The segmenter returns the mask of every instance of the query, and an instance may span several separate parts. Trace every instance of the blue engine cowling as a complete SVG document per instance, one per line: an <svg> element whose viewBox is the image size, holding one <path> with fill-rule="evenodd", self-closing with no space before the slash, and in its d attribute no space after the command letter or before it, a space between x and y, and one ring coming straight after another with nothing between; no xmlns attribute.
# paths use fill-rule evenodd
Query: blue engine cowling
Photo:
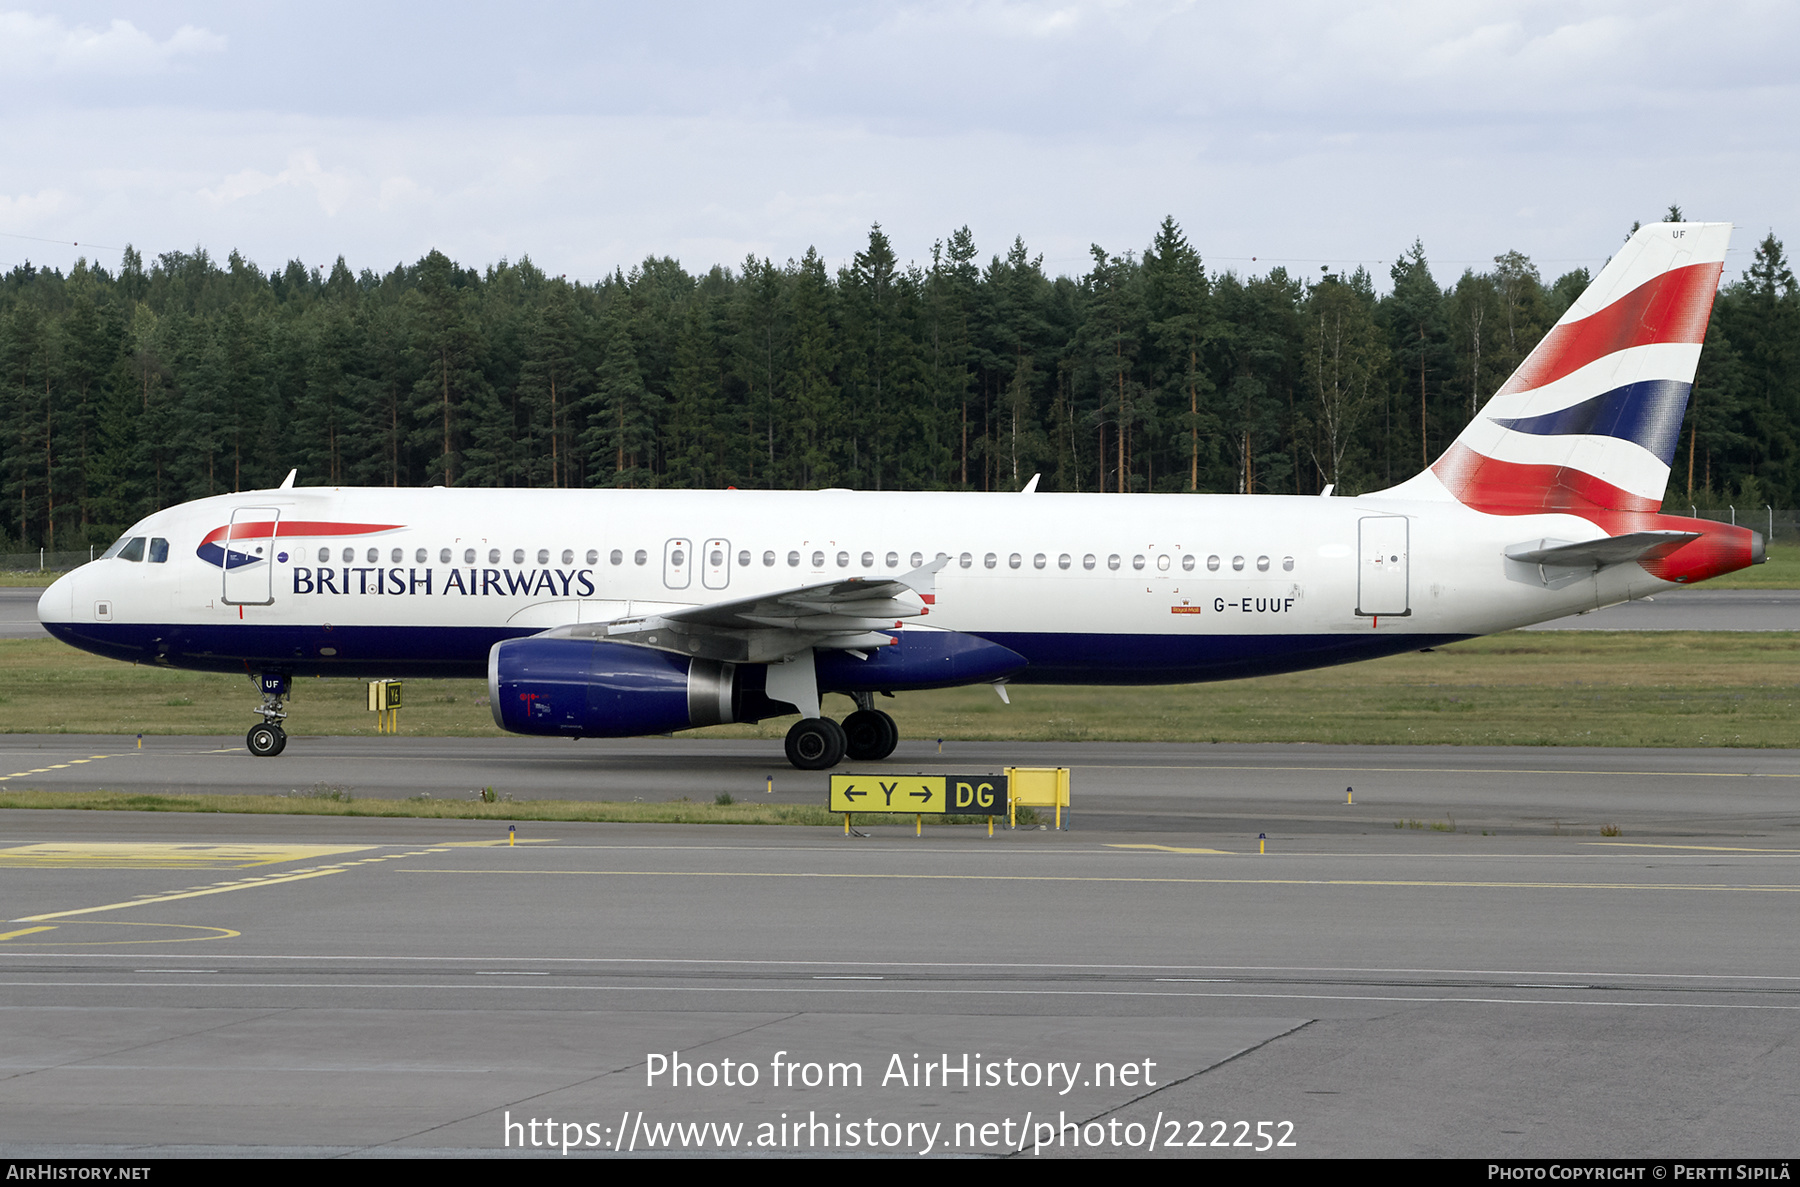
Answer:
<svg viewBox="0 0 1800 1187"><path fill-rule="evenodd" d="M488 679L491 708L496 725L515 733L562 736L627 737L666 733L686 728L732 722L735 665L687 657L626 644L586 639L529 637L501 642L490 650Z"/></svg>
<svg viewBox="0 0 1800 1187"><path fill-rule="evenodd" d="M503 641L490 650L488 675L491 710L497 726L514 733L579 737L634 737L790 714L795 706L771 700L765 693L766 666L717 662L628 644L575 637L532 637ZM1011 650L978 637L955 632L914 630L899 633L897 645L876 649L863 660L839 651L818 651L815 658L819 691L845 693L946 687L995 680L1026 667L1026 659Z"/></svg>

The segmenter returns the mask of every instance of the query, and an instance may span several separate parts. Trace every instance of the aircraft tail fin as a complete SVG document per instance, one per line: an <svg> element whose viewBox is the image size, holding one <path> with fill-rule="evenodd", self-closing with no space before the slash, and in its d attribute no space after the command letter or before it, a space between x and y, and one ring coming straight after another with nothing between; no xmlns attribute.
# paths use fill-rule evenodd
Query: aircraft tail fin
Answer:
<svg viewBox="0 0 1800 1187"><path fill-rule="evenodd" d="M1487 513L1508 515L1601 510L1655 512L1660 509L1730 236L1729 223L1657 223L1639 228L1442 456L1427 471L1386 493L1400 497L1452 499Z"/></svg>

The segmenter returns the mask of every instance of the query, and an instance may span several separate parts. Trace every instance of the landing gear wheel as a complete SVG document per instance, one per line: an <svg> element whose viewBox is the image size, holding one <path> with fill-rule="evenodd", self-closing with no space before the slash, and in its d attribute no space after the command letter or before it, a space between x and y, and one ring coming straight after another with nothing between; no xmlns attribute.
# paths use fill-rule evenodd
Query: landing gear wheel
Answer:
<svg viewBox="0 0 1800 1187"><path fill-rule="evenodd" d="M252 755L260 757L270 757L280 754L285 747L287 739L284 731L279 726L270 724L260 724L251 728L246 735L246 745Z"/></svg>
<svg viewBox="0 0 1800 1187"><path fill-rule="evenodd" d="M844 720L842 728L847 740L846 757L856 761L872 761L886 758L895 750L899 739L899 730L890 715L878 710L858 710Z"/></svg>
<svg viewBox="0 0 1800 1187"><path fill-rule="evenodd" d="M824 770L836 765L843 759L846 748L845 731L834 721L824 718L805 718L795 724L788 733L785 744L787 758L794 767L803 770Z"/></svg>

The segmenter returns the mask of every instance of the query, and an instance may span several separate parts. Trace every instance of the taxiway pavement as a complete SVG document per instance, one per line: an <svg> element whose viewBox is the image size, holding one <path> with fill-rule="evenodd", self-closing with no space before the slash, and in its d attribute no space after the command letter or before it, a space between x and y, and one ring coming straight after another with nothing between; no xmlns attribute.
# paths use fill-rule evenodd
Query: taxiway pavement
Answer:
<svg viewBox="0 0 1800 1187"><path fill-rule="evenodd" d="M0 813L0 1146L11 1156L532 1154L609 1157L630 1152L819 1153L1001 1154L1045 1141L1044 1155L1260 1155L1781 1156L1790 1152L1800 1079L1800 947L1792 921L1800 885L1800 758L1794 752L1078 745L960 746L938 768L1066 764L1075 772L1072 830L869 829L520 823L512 846L503 822L22 811ZM759 785L778 760L769 744L651 741L532 757L550 743L466 740L431 758L403 739L299 740L275 763L160 738L120 760L35 764L59 779L116 786L128 765L222 788L284 765L394 795L442 763L512 773L514 794L565 798L585 779L594 798ZM9 739L1 762L76 757L86 739ZM786 773L776 796L823 796L823 777ZM937 757L903 752L891 769L932 769Z"/></svg>

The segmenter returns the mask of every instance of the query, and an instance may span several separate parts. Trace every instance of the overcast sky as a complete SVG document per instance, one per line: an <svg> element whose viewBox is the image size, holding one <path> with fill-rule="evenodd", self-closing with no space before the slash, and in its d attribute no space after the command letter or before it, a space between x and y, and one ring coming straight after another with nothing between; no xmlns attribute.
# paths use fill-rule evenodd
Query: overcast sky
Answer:
<svg viewBox="0 0 1800 1187"><path fill-rule="evenodd" d="M967 223L985 260L1020 236L1053 274L1085 272L1090 245L1141 252L1165 214L1175 216L1211 268L1263 273L1272 260L1306 272L1365 261L1385 287L1387 266L1418 237L1443 281L1512 248L1534 257L1547 280L1574 266L1599 266L1635 220L1654 221L1675 201L1690 218L1734 221L1733 272L1764 234L1800 235L1797 71L1800 7L1789 3L1531 2L1062 3L472 4L73 2L9 9L0 3L0 264L70 265L82 253L116 267L120 249L241 251L268 271L290 260L384 270L438 248L467 265L529 256L547 271L590 280L654 254L674 256L694 272L754 255L784 261L815 245L833 264L845 262L879 221L904 259L927 261L932 243Z"/></svg>

